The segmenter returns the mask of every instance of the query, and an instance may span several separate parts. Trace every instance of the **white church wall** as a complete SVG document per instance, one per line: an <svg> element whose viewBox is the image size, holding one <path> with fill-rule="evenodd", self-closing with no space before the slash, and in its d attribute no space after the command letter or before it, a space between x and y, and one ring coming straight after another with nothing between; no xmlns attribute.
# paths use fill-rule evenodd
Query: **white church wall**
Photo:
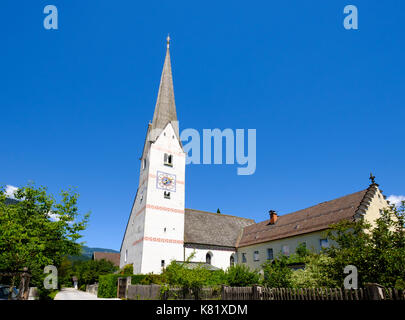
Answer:
<svg viewBox="0 0 405 320"><path fill-rule="evenodd" d="M211 253L211 265L226 270L230 265L230 259L232 255L235 255L235 251L219 250L207 249L203 249L185 248L185 260L195 251L195 255L191 261L196 262L206 262L206 257L207 253Z"/></svg>
<svg viewBox="0 0 405 320"><path fill-rule="evenodd" d="M147 193L147 202L145 210L144 235L142 265L141 272L144 273L152 272L157 273L161 271L161 261L164 260L166 265L172 260L183 260L183 254L184 227L185 175L185 155L178 141L172 126L170 122L160 134L157 140L151 146L149 158L149 175ZM162 189L158 182L160 173L174 178L174 186L168 189ZM172 156L172 166L165 165L164 158L165 153ZM164 191L170 192L170 200L164 197Z"/></svg>

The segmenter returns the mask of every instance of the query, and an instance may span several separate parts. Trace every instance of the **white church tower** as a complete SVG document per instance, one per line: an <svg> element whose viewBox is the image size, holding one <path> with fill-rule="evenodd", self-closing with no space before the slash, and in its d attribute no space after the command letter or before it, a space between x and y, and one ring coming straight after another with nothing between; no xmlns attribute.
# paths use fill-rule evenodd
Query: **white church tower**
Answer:
<svg viewBox="0 0 405 320"><path fill-rule="evenodd" d="M167 49L152 123L149 123L141 160L139 184L120 250L120 267L133 263L134 273L160 273L163 267L168 265L173 260L180 261L184 259L184 223L185 201L185 162L186 156L180 140L174 95L169 46L171 40L167 37Z"/></svg>

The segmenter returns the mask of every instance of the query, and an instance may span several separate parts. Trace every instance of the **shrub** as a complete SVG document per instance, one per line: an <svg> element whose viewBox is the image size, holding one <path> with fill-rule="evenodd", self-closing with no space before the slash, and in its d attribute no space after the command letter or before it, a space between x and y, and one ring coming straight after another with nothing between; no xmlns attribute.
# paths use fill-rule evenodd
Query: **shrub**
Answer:
<svg viewBox="0 0 405 320"><path fill-rule="evenodd" d="M293 271L288 267L289 258L281 254L278 258L270 262L266 262L263 266L264 278L263 283L267 286L273 288L288 288L292 286L291 281L291 276Z"/></svg>
<svg viewBox="0 0 405 320"><path fill-rule="evenodd" d="M132 275L131 278L131 284L139 284L143 285L156 284L162 284L163 280L162 279L162 275L150 273L145 275L143 274Z"/></svg>
<svg viewBox="0 0 405 320"><path fill-rule="evenodd" d="M226 274L221 268L220 270L210 271L210 273L206 283L207 286L216 286L224 284L226 284Z"/></svg>
<svg viewBox="0 0 405 320"><path fill-rule="evenodd" d="M306 258L305 270L297 270L292 272L291 277L291 285L296 288L308 288L331 287L337 287L338 283L331 278L328 273L324 271L331 262L331 258L327 257L326 255L320 254L312 254Z"/></svg>
<svg viewBox="0 0 405 320"><path fill-rule="evenodd" d="M117 294L118 278L122 276L120 275L114 274L110 274L108 275L100 275L99 278L98 297L103 298L117 298Z"/></svg>
<svg viewBox="0 0 405 320"><path fill-rule="evenodd" d="M133 266L132 264L128 264L126 265L121 269L119 273L122 275L132 275L133 273Z"/></svg>
<svg viewBox="0 0 405 320"><path fill-rule="evenodd" d="M260 283L260 278L259 273L255 270L251 270L245 265L235 265L228 268L225 274L226 283L231 286L240 287L244 287L249 286Z"/></svg>

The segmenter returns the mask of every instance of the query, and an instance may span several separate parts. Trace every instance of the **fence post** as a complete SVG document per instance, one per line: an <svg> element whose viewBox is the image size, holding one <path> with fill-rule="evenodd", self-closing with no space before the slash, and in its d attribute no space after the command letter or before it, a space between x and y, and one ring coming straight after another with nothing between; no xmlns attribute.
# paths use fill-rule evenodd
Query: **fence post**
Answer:
<svg viewBox="0 0 405 320"><path fill-rule="evenodd" d="M125 298L129 297L128 296L128 288L130 284L131 286L132 282L132 277L130 276L129 275L126 279L126 285L125 294Z"/></svg>
<svg viewBox="0 0 405 320"><path fill-rule="evenodd" d="M368 294L370 300L384 300L385 298L384 291L384 287L378 284L374 283L367 283L365 284Z"/></svg>
<svg viewBox="0 0 405 320"><path fill-rule="evenodd" d="M222 285L221 288L221 296L222 300L226 300L228 299L226 290L227 288L227 286L226 285Z"/></svg>
<svg viewBox="0 0 405 320"><path fill-rule="evenodd" d="M28 300L29 290L29 284L31 275L29 274L28 269L27 267L24 267L23 272L21 275L20 282L19 291L17 299L20 300Z"/></svg>
<svg viewBox="0 0 405 320"><path fill-rule="evenodd" d="M262 300L262 287L258 285L253 285L252 290L253 296L253 300Z"/></svg>

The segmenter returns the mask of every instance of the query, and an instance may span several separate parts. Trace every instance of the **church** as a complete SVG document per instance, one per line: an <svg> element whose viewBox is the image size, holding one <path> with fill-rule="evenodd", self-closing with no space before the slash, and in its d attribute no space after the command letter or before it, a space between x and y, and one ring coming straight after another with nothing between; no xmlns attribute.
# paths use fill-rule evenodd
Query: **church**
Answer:
<svg viewBox="0 0 405 320"><path fill-rule="evenodd" d="M329 201L323 202L314 206L278 217L275 211L270 210L268 220L258 223L251 219L185 208L186 175L185 177L186 157L180 138L174 94L170 54L170 40L168 36L166 53L152 122L148 124L146 136L142 152L138 187L127 224L120 250L120 269L129 263L133 265L134 274L159 273L172 261L184 261L194 252L193 263L203 263L213 269L219 268L224 269L236 263L245 264L252 268L259 268L262 263L275 257L279 254L291 255L300 244L305 244L308 249L319 252L321 248L330 245L323 232L333 223L346 219L357 219L362 217L373 222L389 204L373 177L367 189Z"/></svg>

